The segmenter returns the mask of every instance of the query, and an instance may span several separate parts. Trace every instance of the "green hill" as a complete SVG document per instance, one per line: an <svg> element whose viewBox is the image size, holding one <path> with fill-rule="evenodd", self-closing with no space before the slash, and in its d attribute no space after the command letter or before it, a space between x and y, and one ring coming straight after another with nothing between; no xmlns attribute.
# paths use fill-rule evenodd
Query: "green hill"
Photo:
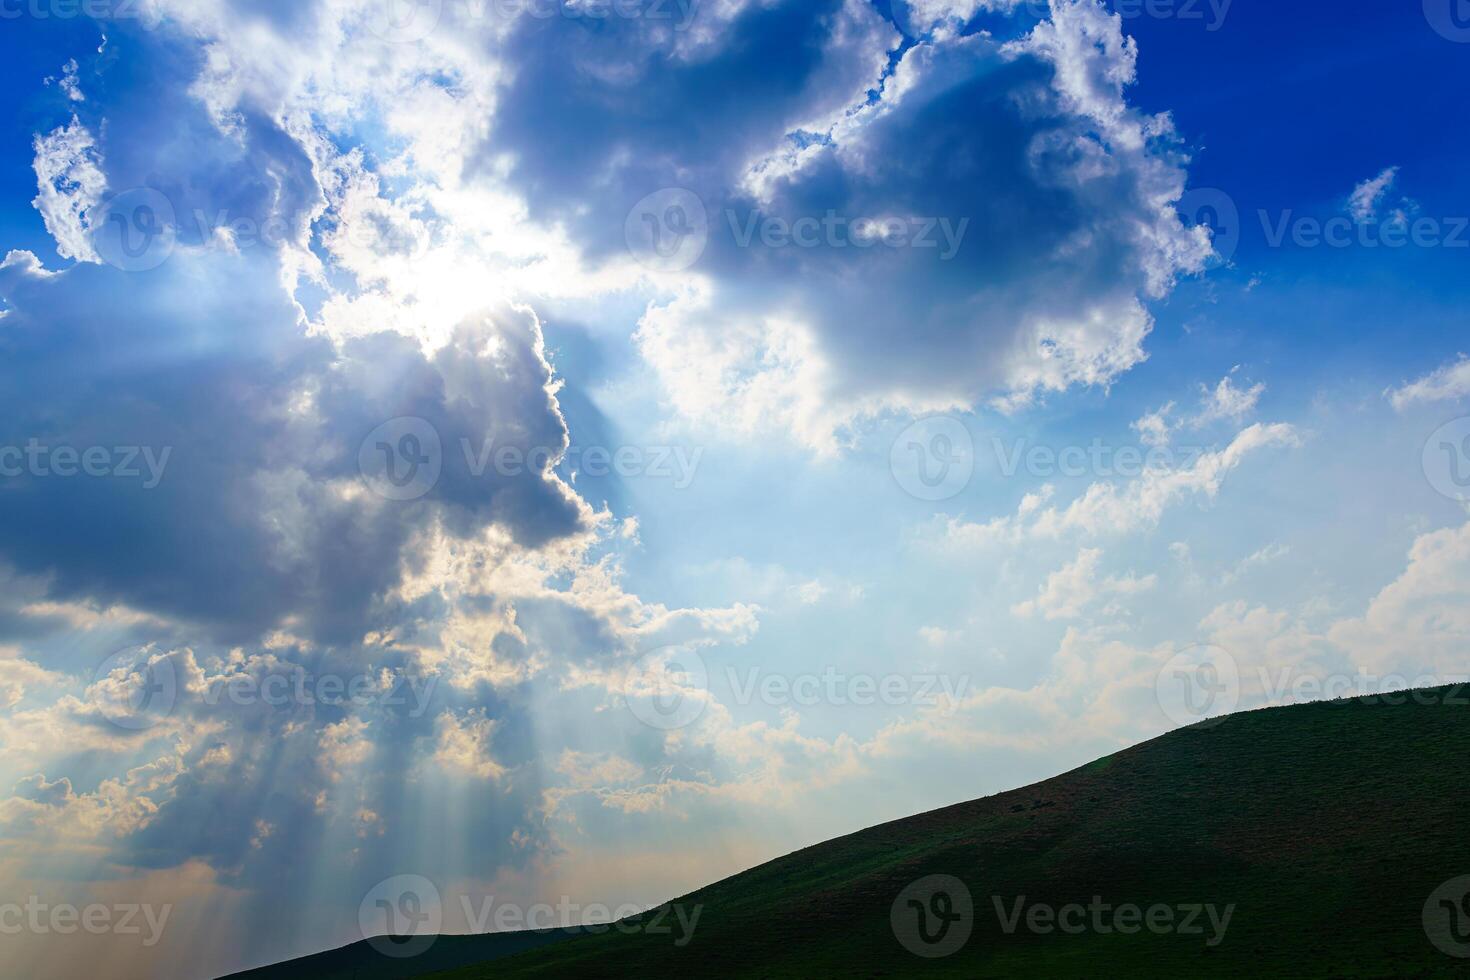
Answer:
<svg viewBox="0 0 1470 980"><path fill-rule="evenodd" d="M958 976L1252 975L1366 977L1470 974L1470 935L1470 877L1470 827L1470 687L1451 687L1375 699L1325 702L1244 713L1178 731L1030 787L885 824L794 853L677 899L686 921L700 909L691 938L667 907L624 921L624 931L571 937L485 964L449 969L423 962L415 967L439 979L702 974L762 977L953 975Z"/></svg>

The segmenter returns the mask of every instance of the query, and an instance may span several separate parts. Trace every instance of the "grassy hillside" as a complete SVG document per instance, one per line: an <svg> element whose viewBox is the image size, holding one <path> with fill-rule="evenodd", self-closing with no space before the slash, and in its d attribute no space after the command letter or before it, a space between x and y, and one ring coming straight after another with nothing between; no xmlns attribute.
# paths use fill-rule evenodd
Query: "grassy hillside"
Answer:
<svg viewBox="0 0 1470 980"><path fill-rule="evenodd" d="M538 932L531 931L467 936L440 936L421 955L401 959L383 955L365 941L275 965L233 974L222 980L405 980L470 964L483 964L552 943L580 935L579 928Z"/></svg>
<svg viewBox="0 0 1470 980"><path fill-rule="evenodd" d="M1470 873L1470 804L1465 777L1470 756L1470 688L1445 688L1392 699L1333 702L1257 711L1178 731L1031 787L886 824L789 855L677 900L687 915L701 907L692 941L675 946L680 933L583 935L497 961L435 973L437 980L690 973L763 977L843 975L1065 976L1139 975L1433 976L1470 973L1470 960L1452 958L1429 941L1422 918L1427 900L1447 880ZM919 908L933 936L938 914L960 915L957 895L900 901L899 927L917 948L933 952L970 934L959 949L942 958L920 958L896 938L892 908L908 886L933 874L957 877L973 897L973 915L957 920L937 947L913 938ZM1074 934L1028 929L1027 916L1044 929L1051 922L1037 904L1056 910L1072 904L1097 908L1063 913ZM1009 933L1002 924L1024 896L1020 919ZM1470 899L1462 923L1470 930Z"/></svg>

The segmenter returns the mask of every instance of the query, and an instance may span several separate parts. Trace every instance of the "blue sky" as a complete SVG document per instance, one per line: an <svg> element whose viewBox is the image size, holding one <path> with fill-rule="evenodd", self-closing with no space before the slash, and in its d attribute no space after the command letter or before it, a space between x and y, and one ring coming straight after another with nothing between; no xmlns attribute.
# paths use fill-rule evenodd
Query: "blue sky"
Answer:
<svg viewBox="0 0 1470 980"><path fill-rule="evenodd" d="M429 884L438 925L463 932L484 897L581 921L618 906L646 906L821 838L1035 781L1194 719L1173 684L1224 678L1214 710L1463 678L1470 628L1469 183L1463 91L1470 37L1450 0L1320 11L1251 1L1161 4L984 0L632 3L596 10L470 2L119 0L91 17L42 0L4 8L0 142L0 660L0 881L39 902L168 909L157 935L8 936L30 975L57 976L103 961L116 977L209 976L362 938L374 894L406 874Z"/></svg>

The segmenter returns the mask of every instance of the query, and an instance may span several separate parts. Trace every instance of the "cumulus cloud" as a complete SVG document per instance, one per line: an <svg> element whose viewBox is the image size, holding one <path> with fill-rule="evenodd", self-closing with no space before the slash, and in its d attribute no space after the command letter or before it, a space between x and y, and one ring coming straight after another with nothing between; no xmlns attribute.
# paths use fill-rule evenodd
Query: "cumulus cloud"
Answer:
<svg viewBox="0 0 1470 980"><path fill-rule="evenodd" d="M1152 303L1210 257L1208 236L1177 218L1187 161L1170 121L1127 104L1138 52L1100 3L1068 1L996 35L957 32L954 21L1012 2L911 3L904 30L859 0L705 4L686 32L652 19L612 19L593 31L447 3L441 25L419 44L387 44L369 29L377 4L158 0L156 31L110 24L106 49L64 74L65 114L37 127L37 208L66 268L14 251L0 265L0 353L16 382L1 396L0 445L153 450L158 481L7 476L0 520L0 640L17 650L1 746L19 781L0 818L28 841L65 832L120 877L136 869L206 869L210 885L258 897L230 918L243 949L281 935L275 894L319 895L303 934L408 862L430 874L494 876L549 860L589 807L619 819L770 807L837 785L898 754L903 722L872 742L804 733L799 717L740 722L712 696L693 730L660 736L626 711L628 666L653 650L738 648L761 624L756 605L669 609L623 587L612 515L592 512L550 465L571 439L537 301L638 297L637 345L678 414L750 434L778 431L828 452L874 415L990 403L1013 411L1074 385L1106 386L1144 359ZM1188 468L1092 489L1064 508L1041 491L995 528L1005 537L1095 535L1149 526L1170 505L1211 496L1248 453L1294 440L1289 426L1254 426ZM636 201L667 187L689 188L709 214L711 233L702 259L682 274L646 269L629 254L626 220ZM404 416L424 420L442 448L438 481L417 499L387 499L361 478L361 449L378 425ZM124 271L98 246L110 195L144 190L167 202L174 251L157 269ZM107 716L137 692L139 665L92 676L107 653L134 644L178 679L177 701L147 729L122 730ZM1033 602L1037 613L1065 618L1153 584L1148 577L1100 577L1084 553ZM365 703L232 696L303 676L367 680ZM841 234L811 247L768 244L766 230L832 214ZM857 586L809 575L780 580L793 605L856 598ZM477 466L483 446L552 454L517 477ZM904 247L868 240L864 219L910 231ZM1061 712L993 695L985 711ZM1062 673L1079 673L1085 642L1072 638ZM477 841L470 870L446 833ZM921 634L936 652L957 637L933 627Z"/></svg>
<svg viewBox="0 0 1470 980"><path fill-rule="evenodd" d="M1100 599L1136 595L1153 589L1159 583L1156 575L1136 577L1130 575L1098 577L1098 568L1102 558L1102 550L1083 548L1075 560L1049 576L1035 599L1023 601L1012 608L1018 617L1027 618L1040 614L1049 620L1075 619ZM1114 601L1103 612L1108 614L1119 610Z"/></svg>
<svg viewBox="0 0 1470 980"><path fill-rule="evenodd" d="M107 180L100 166L100 157L94 137L77 118L73 117L70 123L34 140L35 158L33 166L38 180L39 192L33 203L42 215L47 231L55 241L57 251L62 257L86 261L97 261L98 257L91 241L90 212L101 202Z"/></svg>
<svg viewBox="0 0 1470 980"><path fill-rule="evenodd" d="M1010 40L938 30L888 63L897 39L865 3L745 10L733 23L724 59L691 61L652 40L629 37L641 56L611 90L590 70L596 98L539 83L554 52L558 71L587 56L582 47L526 53L495 144L522 148L509 182L528 195L529 208L574 224L580 239L617 257L627 213L641 197L665 187L687 187L709 217L709 239L702 260L681 277L659 279L671 295L653 302L639 325L639 344L679 413L742 433L780 430L819 451L852 438L851 426L887 409L918 411L987 401L1012 409L1072 385L1105 385L1141 360L1152 321L1145 302L1166 293L1177 276L1201 268L1211 249L1202 232L1184 228L1172 206L1184 189L1184 162L1167 117L1144 116L1126 105L1124 90L1134 77L1136 50L1098 4L1058 3L1052 20ZM783 61L775 78L759 44L734 41L772 34L779 28L829 38L820 59ZM768 93L715 113L674 102L650 111L648 99L708 86L716 77L733 91ZM541 123L552 109L579 119L577 142L564 148L546 139ZM854 242L865 218L906 230L904 247ZM660 155L628 155L629 128L666 149ZM595 196L580 176L591 170L605 175ZM717 141L702 136L716 117L724 129Z"/></svg>

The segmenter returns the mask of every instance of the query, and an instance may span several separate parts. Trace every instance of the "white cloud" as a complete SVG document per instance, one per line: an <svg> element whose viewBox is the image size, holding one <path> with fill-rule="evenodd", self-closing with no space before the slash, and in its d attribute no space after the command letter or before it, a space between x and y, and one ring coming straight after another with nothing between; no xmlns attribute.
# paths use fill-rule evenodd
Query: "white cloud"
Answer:
<svg viewBox="0 0 1470 980"><path fill-rule="evenodd" d="M437 742L433 760L447 769L482 780L499 780L507 771L492 755L493 739L496 726L495 720L486 717L483 710L471 711L462 717L446 711L438 717L436 725Z"/></svg>
<svg viewBox="0 0 1470 980"><path fill-rule="evenodd" d="M1395 182L1399 171L1399 167L1387 167L1375 177L1366 180L1356 186L1350 196L1348 207L1350 215L1359 223L1365 223L1376 219L1379 206Z"/></svg>
<svg viewBox="0 0 1470 980"><path fill-rule="evenodd" d="M1048 576L1036 599L1024 601L1013 607L1013 612L1023 618L1029 618L1039 613L1049 620L1075 619L1100 599L1135 595L1152 590L1158 583L1158 576L1151 574L1143 577L1125 576L1110 576L1099 580L1098 569L1102 556L1101 550L1083 548L1074 561ZM1108 614L1119 611L1115 602L1103 611Z"/></svg>
<svg viewBox="0 0 1470 980"><path fill-rule="evenodd" d="M1442 366L1434 371L1416 380L1384 392L1396 410L1402 411L1416 404L1458 400L1470 395L1470 358L1462 354L1458 360Z"/></svg>
<svg viewBox="0 0 1470 980"><path fill-rule="evenodd" d="M92 229L88 219L89 212L99 204L107 187L107 179L102 169L102 161L93 136L74 115L70 123L34 140L35 159L33 165L38 181L39 194L32 202L42 216L46 229L55 241L58 255L80 261L100 261L91 239Z"/></svg>
<svg viewBox="0 0 1470 980"><path fill-rule="evenodd" d="M1262 382L1247 388L1236 388L1232 378L1241 369L1237 365L1213 388L1200 384L1201 399L1198 410L1192 415L1175 418L1176 403L1172 401L1143 416L1131 424L1144 445L1157 448L1167 446L1176 432L1185 428L1200 429L1218 421L1230 421L1238 425L1255 410L1266 387Z"/></svg>
<svg viewBox="0 0 1470 980"><path fill-rule="evenodd" d="M1147 413L1130 425L1139 434L1140 441L1145 445L1152 447L1163 447L1168 445L1175 425L1168 420L1175 407L1175 403L1171 401L1153 412Z"/></svg>
<svg viewBox="0 0 1470 980"><path fill-rule="evenodd" d="M1293 426L1284 423L1256 424L1238 433L1226 449L1202 453L1185 469L1153 468L1123 484L1096 482L1063 509L1041 503L1055 494L1049 485L1039 495L1028 495L1014 517L999 517L981 524L952 520L946 523L943 540L948 547L966 549L1038 539L1054 539L1070 533L1092 538L1103 534L1120 535L1156 525L1166 509L1190 497L1215 498L1227 476L1250 455L1266 448L1295 447L1301 442Z"/></svg>
<svg viewBox="0 0 1470 980"><path fill-rule="evenodd" d="M1249 414L1254 411L1266 387L1262 382L1245 389L1235 387L1231 378L1239 369L1238 365L1212 389L1202 387L1203 397L1200 411L1191 424L1201 427L1216 421L1227 420L1239 423Z"/></svg>

